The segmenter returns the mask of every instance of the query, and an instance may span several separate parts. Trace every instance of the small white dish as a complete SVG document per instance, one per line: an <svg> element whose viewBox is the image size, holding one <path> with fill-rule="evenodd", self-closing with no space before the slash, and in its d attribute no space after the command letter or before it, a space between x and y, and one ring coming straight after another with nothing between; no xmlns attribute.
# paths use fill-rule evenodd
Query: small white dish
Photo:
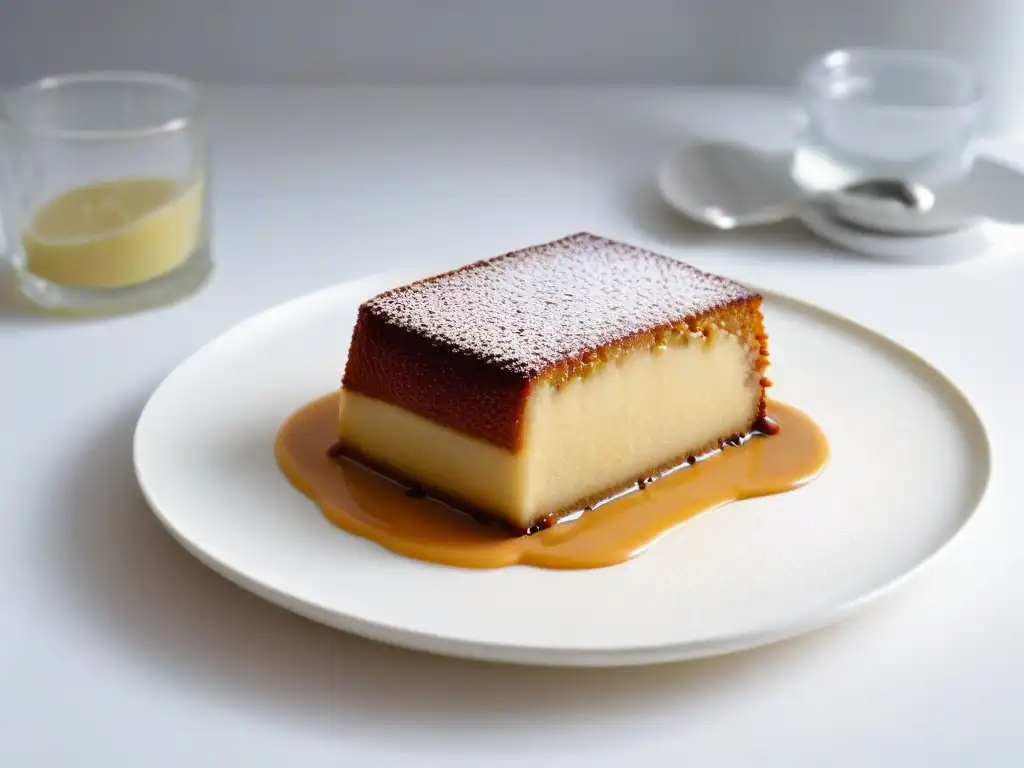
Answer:
<svg viewBox="0 0 1024 768"><path fill-rule="evenodd" d="M787 153L765 152L734 144L691 141L664 162L658 172L658 186L663 199L673 208L692 220L721 229L765 225L793 217L803 222L812 232L834 244L865 255L923 263L946 263L969 259L986 253L992 247L986 232L989 220L1011 225L1024 224L1024 174L994 158L978 157L968 178L960 186L937 189L935 208L926 213L909 214L896 204L860 196L801 190L791 176L791 158Z"/></svg>
<svg viewBox="0 0 1024 768"><path fill-rule="evenodd" d="M658 182L662 195L672 206L695 221L723 230L776 223L799 215L801 209L814 204L827 205L864 226L874 226L882 231L894 221L897 228L906 231L948 226L952 212L946 204L938 213L908 212L905 204L893 199L878 198L876 194L868 194L855 185L848 189L830 190L807 190L800 188L791 176L788 155L759 151L739 144L715 142L695 142L682 147L659 171ZM929 189L921 189L923 194L931 198Z"/></svg>
<svg viewBox="0 0 1024 768"><path fill-rule="evenodd" d="M855 226L836 218L825 207L810 205L799 210L796 217L811 232L826 241L856 253L890 260L926 264L950 264L975 258L989 252L993 245L982 223L940 234L924 235L905 235L884 234Z"/></svg>
<svg viewBox="0 0 1024 768"><path fill-rule="evenodd" d="M836 196L832 201L837 218L872 231L879 235L889 234L926 236L951 234L960 229L967 229L991 221L1003 225L1018 226L1024 224L1024 173L1012 166L991 157L982 156L975 159L969 175L960 183L932 188L935 198L934 207L926 213L910 216L896 203L880 203L853 196Z"/></svg>
<svg viewBox="0 0 1024 768"><path fill-rule="evenodd" d="M837 621L895 587L944 550L973 515L987 485L991 463L985 429L965 396L940 373L898 344L822 309L768 292L765 303L766 324L772 340L773 395L806 410L820 423L830 441L832 458L824 473L807 487L786 494L741 502L698 516L635 559L615 567L582 571L555 571L519 566L487 571L450 568L404 558L333 527L277 470L271 446L284 418L310 400L336 388L358 304L368 296L421 275L394 273L330 288L278 306L236 326L184 361L155 391L139 419L134 440L135 471L149 505L173 536L202 562L248 590L301 615L376 640L440 654L526 664L581 666L635 665L721 654L777 641Z"/></svg>
<svg viewBox="0 0 1024 768"><path fill-rule="evenodd" d="M910 215L902 204L896 201L868 200L856 195L836 195L829 201L834 217L841 222L883 236L930 236L945 235L972 228L983 222L985 217L976 212L978 207L961 205L964 194L954 198L946 192L940 192L935 197L935 206L930 210Z"/></svg>

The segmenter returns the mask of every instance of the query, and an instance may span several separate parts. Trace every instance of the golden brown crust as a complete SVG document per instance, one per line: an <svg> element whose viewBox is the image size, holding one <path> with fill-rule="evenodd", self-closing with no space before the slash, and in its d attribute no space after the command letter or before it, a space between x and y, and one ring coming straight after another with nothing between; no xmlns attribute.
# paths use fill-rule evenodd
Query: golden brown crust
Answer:
<svg viewBox="0 0 1024 768"><path fill-rule="evenodd" d="M734 335L751 351L751 375L763 391L759 416L763 415L767 341L760 312L761 296L740 285L654 253L583 233L486 261L384 293L360 307L343 379L344 388L397 406L468 435L516 452L522 445L523 414L531 386L542 382L555 386L584 375L622 355L669 345L703 342L716 330Z"/></svg>
<svg viewBox="0 0 1024 768"><path fill-rule="evenodd" d="M481 438L513 451L518 445L518 432L530 379L469 355L462 354L385 320L365 306L360 309L342 382L345 389L397 406L469 436Z"/></svg>

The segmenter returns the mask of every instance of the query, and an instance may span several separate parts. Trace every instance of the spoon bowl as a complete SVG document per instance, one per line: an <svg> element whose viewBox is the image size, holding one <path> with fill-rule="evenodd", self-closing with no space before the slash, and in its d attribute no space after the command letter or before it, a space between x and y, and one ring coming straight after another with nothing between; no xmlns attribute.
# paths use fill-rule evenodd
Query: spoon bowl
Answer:
<svg viewBox="0 0 1024 768"><path fill-rule="evenodd" d="M718 229L731 229L776 223L792 216L791 200L799 193L789 176L786 158L763 154L739 145L726 143L697 143L683 148L660 169L658 181L661 194L671 206L693 220Z"/></svg>
<svg viewBox="0 0 1024 768"><path fill-rule="evenodd" d="M952 204L948 194L937 195L935 191L921 185L903 181L878 179L856 183L834 192L828 202L832 215L841 221L869 231L897 236L941 234L968 228L979 223L982 217L960 203Z"/></svg>

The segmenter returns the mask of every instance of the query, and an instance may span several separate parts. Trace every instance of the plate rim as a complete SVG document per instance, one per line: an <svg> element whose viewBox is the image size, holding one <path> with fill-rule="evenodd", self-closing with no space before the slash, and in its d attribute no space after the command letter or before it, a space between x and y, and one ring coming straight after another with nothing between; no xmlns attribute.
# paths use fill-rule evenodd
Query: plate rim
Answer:
<svg viewBox="0 0 1024 768"><path fill-rule="evenodd" d="M834 607L794 620L778 622L731 635L698 638L673 643L657 642L605 647L540 646L461 638L413 629L325 608L299 596L283 591L214 557L182 533L155 501L139 464L139 443L159 400L159 394L172 386L177 375L198 357L217 347L233 334L256 320L270 321L300 304L334 293L356 293L361 287L415 279L435 272L406 268L377 272L341 282L280 302L237 322L198 347L177 364L152 391L135 424L132 439L132 464L136 480L148 507L163 527L186 551L217 574L266 601L311 620L366 639L411 650L458 658L530 666L575 667L638 666L719 656L773 644L834 625L903 586L945 556L979 514L990 491L993 467L991 438L981 413L959 385L918 353L884 333L840 313L793 296L749 282L743 284L770 300L792 305L808 313L824 316L832 323L890 345L945 388L977 434L980 476L970 511L934 549L896 577Z"/></svg>

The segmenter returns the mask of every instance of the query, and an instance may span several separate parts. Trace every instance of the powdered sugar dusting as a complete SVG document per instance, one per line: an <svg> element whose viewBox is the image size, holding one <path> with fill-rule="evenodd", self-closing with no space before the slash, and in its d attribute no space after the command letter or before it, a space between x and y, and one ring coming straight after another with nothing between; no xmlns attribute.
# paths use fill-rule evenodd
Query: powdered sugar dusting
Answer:
<svg viewBox="0 0 1024 768"><path fill-rule="evenodd" d="M650 327L683 320L755 294L734 281L712 275L656 253L584 232L471 265L463 269L386 292L367 303L370 311L384 319L461 352L484 359L523 375L533 376L550 365Z"/></svg>

